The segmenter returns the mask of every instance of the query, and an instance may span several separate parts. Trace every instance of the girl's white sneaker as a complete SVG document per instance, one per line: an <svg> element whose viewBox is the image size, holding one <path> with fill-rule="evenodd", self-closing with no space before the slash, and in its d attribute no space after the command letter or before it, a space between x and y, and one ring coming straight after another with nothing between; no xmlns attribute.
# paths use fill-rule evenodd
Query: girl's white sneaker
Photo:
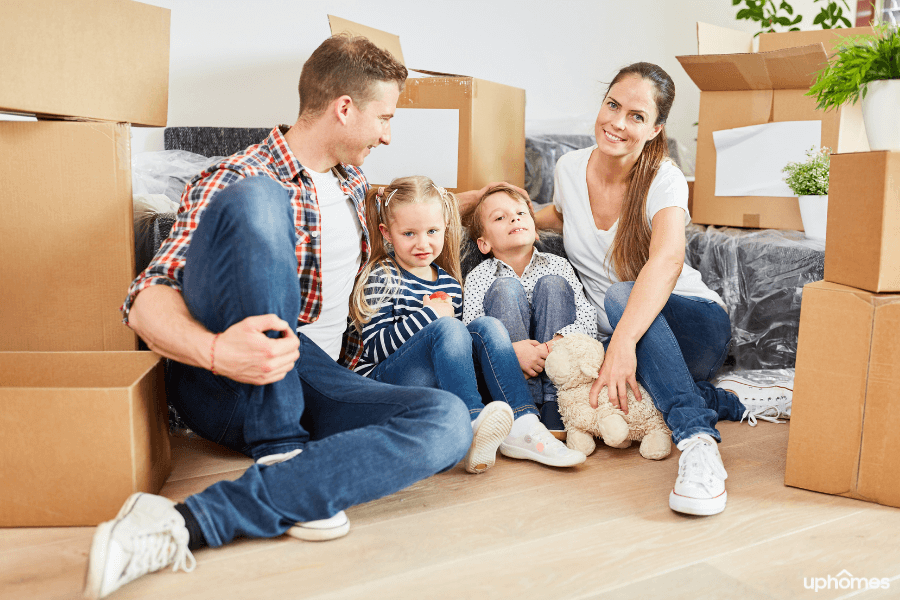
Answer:
<svg viewBox="0 0 900 600"><path fill-rule="evenodd" d="M510 458L531 460L545 465L557 467L571 467L585 462L587 456L579 451L568 448L564 443L559 440L541 423L538 421L523 435L510 434L500 445L500 453Z"/></svg>

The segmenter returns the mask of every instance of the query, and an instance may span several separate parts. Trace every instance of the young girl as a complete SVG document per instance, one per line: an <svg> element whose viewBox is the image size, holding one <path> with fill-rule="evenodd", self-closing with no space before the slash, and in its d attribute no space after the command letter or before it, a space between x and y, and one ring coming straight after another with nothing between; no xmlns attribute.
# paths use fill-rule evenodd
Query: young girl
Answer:
<svg viewBox="0 0 900 600"><path fill-rule="evenodd" d="M583 462L586 456L563 445L539 421L538 414L504 326L490 316L474 320L468 327L461 322L462 304L459 259L461 228L456 198L425 176L397 178L388 186L369 189L365 200L366 220L372 236L371 259L358 278L351 301L351 315L362 334L364 351L355 371L376 380L397 385L435 387L452 392L464 401L472 417L473 442L464 461L467 472L480 473L493 466L500 443L514 449L513 457L533 460L551 466L572 466ZM479 378L492 401L484 406L478 384Z"/></svg>

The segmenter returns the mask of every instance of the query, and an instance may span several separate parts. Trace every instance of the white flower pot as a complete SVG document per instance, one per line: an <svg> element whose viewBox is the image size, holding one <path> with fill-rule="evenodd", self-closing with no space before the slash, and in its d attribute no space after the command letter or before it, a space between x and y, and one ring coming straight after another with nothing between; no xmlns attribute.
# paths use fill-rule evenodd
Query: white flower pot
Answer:
<svg viewBox="0 0 900 600"><path fill-rule="evenodd" d="M866 95L861 102L862 112L870 150L900 150L900 79L891 79L868 82Z"/></svg>
<svg viewBox="0 0 900 600"><path fill-rule="evenodd" d="M824 241L826 237L827 219L827 211L828 195L803 195L798 197L800 211L805 234L807 238L822 240Z"/></svg>

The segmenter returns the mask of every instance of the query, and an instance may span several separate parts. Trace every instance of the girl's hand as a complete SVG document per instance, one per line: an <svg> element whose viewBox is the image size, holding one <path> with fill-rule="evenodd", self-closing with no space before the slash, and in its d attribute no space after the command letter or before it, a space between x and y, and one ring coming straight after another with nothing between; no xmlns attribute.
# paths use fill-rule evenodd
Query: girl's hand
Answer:
<svg viewBox="0 0 900 600"><path fill-rule="evenodd" d="M621 409L624 413L628 414L627 390L630 388L636 399L641 401L641 396L636 378L636 354L635 345L621 339L614 334L607 349L598 377L593 383L589 393L589 404L595 409L598 405L598 396L603 387L607 387L609 400L613 407Z"/></svg>
<svg viewBox="0 0 900 600"><path fill-rule="evenodd" d="M544 369L544 363L549 351L547 345L533 340L523 340L512 344L520 366L526 378L532 378L538 376Z"/></svg>
<svg viewBox="0 0 900 600"><path fill-rule="evenodd" d="M454 317L455 312L452 301L449 297L446 299L432 299L428 296L423 296L423 307L431 307L438 315L438 317Z"/></svg>

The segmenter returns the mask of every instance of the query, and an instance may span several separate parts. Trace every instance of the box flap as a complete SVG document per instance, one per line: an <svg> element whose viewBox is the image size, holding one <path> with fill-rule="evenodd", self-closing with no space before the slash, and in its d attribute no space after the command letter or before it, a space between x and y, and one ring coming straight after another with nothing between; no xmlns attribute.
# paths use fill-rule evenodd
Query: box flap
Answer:
<svg viewBox="0 0 900 600"><path fill-rule="evenodd" d="M764 52L786 48L823 43L829 54L834 51L835 46L849 37L873 34L873 29L870 25L865 27L796 31L773 33L763 33L758 36L759 51Z"/></svg>
<svg viewBox="0 0 900 600"><path fill-rule="evenodd" d="M828 62L823 44L819 44L759 53L724 54L689 56L678 56L677 58L687 73L702 91L724 91L782 89L806 89L814 82L816 74Z"/></svg>
<svg viewBox="0 0 900 600"><path fill-rule="evenodd" d="M348 33L353 36L360 36L365 37L380 48L389 52L400 62L405 65L399 38L399 36L392 34L338 17L332 15L328 15L329 24L333 36L343 33Z"/></svg>
<svg viewBox="0 0 900 600"><path fill-rule="evenodd" d="M698 55L749 53L754 51L754 37L752 33L717 26L701 22L697 22Z"/></svg>

